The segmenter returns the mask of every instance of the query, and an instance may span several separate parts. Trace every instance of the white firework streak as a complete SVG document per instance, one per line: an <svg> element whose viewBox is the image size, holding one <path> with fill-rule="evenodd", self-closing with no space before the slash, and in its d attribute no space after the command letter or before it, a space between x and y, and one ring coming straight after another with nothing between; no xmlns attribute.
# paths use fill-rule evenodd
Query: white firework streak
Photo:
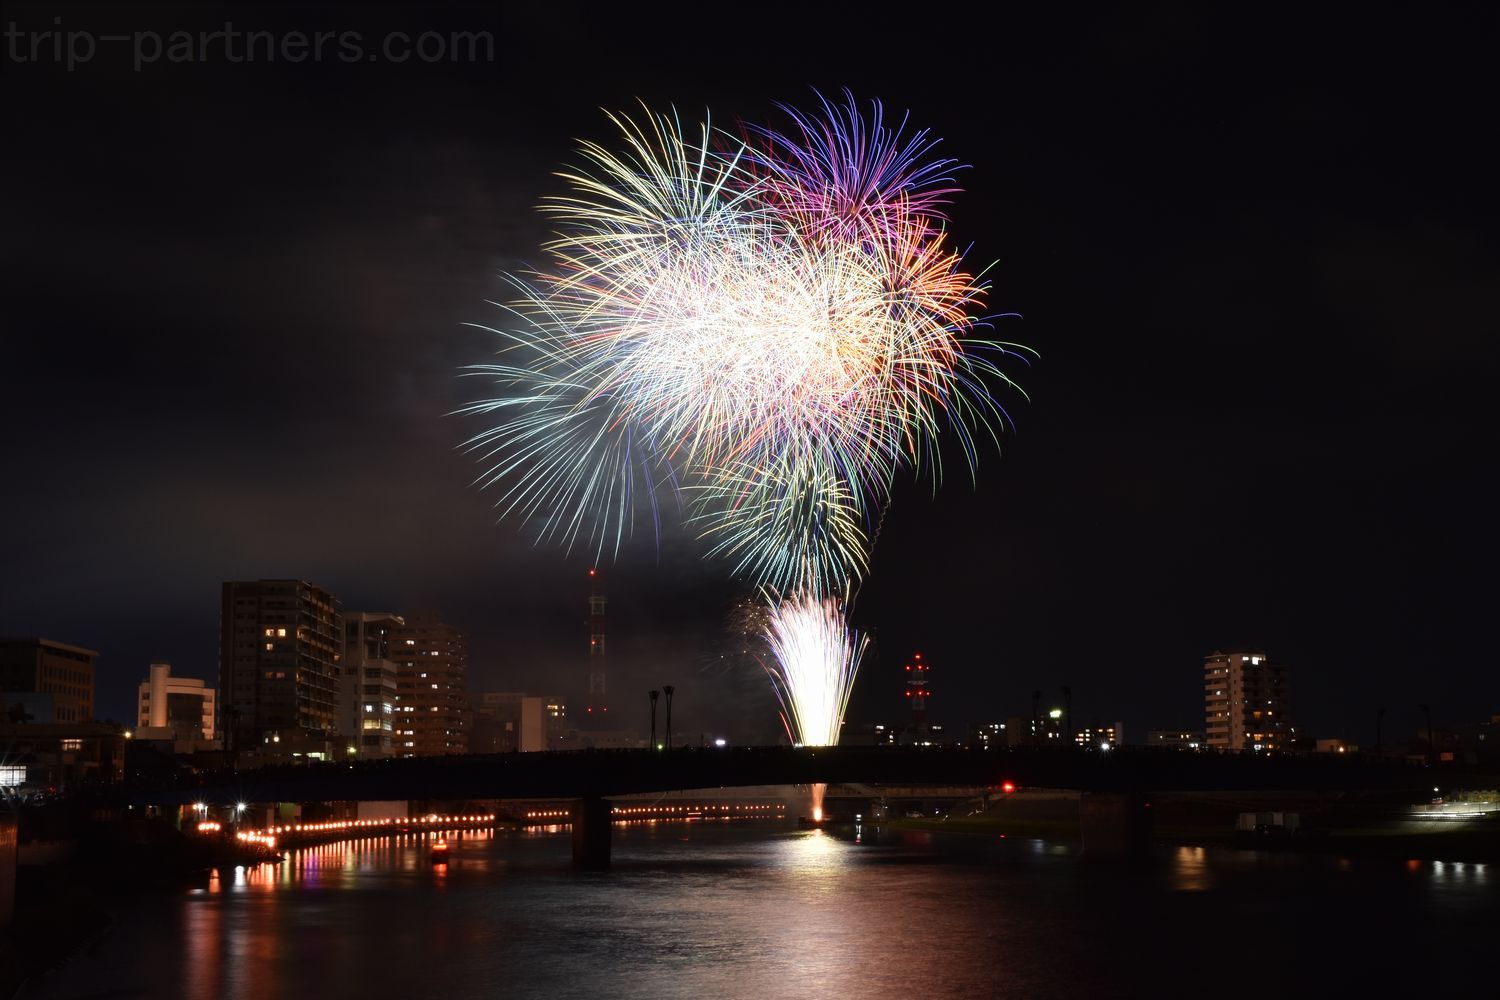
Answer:
<svg viewBox="0 0 1500 1000"><path fill-rule="evenodd" d="M846 626L842 608L836 599L795 595L771 603L764 635L773 653L774 664L765 665L783 708L783 720L794 743L805 746L830 746L838 743L842 722L867 639Z"/></svg>

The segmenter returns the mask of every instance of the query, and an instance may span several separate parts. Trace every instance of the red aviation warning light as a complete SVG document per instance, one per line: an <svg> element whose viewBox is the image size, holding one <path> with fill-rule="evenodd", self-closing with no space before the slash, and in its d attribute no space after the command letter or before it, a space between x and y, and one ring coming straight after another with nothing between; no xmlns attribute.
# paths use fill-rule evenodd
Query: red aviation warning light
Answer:
<svg viewBox="0 0 1500 1000"><path fill-rule="evenodd" d="M931 695L927 685L928 669L919 652L914 654L914 663L906 665L906 693L912 712L912 723L919 730L925 731L926 723L926 699Z"/></svg>

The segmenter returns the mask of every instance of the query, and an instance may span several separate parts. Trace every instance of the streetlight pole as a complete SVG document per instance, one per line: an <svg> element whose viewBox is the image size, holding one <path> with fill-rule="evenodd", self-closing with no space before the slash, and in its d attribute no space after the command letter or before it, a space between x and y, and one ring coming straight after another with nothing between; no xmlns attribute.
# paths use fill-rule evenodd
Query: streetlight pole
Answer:
<svg viewBox="0 0 1500 1000"><path fill-rule="evenodd" d="M665 685L662 689L665 695L666 703L665 714L666 736L666 748L670 751L672 747L672 703L675 687L671 685Z"/></svg>
<svg viewBox="0 0 1500 1000"><path fill-rule="evenodd" d="M656 750L656 715L659 692L656 688L649 691L650 711L650 727L651 735L650 744L651 749Z"/></svg>

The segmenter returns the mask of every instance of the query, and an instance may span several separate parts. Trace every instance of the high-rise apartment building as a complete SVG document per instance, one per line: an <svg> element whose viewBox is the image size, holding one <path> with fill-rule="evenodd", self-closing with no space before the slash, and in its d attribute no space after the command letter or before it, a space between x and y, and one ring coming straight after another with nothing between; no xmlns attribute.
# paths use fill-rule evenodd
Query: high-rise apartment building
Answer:
<svg viewBox="0 0 1500 1000"><path fill-rule="evenodd" d="M389 654L397 669L397 694L395 722L394 754L406 757L467 753L471 714L464 684L467 663L465 637L455 628L442 622L434 612L419 612L407 618L406 624L390 629Z"/></svg>
<svg viewBox="0 0 1500 1000"><path fill-rule="evenodd" d="M0 692L8 692L51 695L55 718L48 720L62 723L89 722L93 719L96 651L37 637L0 638Z"/></svg>
<svg viewBox="0 0 1500 1000"><path fill-rule="evenodd" d="M337 736L340 722L339 703L340 661L345 642L338 604L332 593L305 581L289 579L223 583L221 614L220 693L223 727L230 739L229 748L239 752L257 751L325 757Z"/></svg>
<svg viewBox="0 0 1500 1000"><path fill-rule="evenodd" d="M1295 737L1295 728L1291 725L1287 695L1287 671L1282 665L1274 663L1260 650L1213 651L1204 662L1205 728L1208 747L1212 749L1266 751L1287 748Z"/></svg>
<svg viewBox="0 0 1500 1000"><path fill-rule="evenodd" d="M390 651L392 630L406 626L405 618L386 612L358 612L344 614L345 641L341 680L341 729L346 741L345 751L353 747L353 754L363 759L396 756L398 666Z"/></svg>

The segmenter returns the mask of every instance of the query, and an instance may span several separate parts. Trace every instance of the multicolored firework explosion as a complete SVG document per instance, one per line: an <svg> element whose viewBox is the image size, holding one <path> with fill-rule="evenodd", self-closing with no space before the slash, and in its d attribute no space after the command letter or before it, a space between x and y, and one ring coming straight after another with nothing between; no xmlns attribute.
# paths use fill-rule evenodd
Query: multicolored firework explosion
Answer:
<svg viewBox="0 0 1500 1000"><path fill-rule="evenodd" d="M495 331L518 359L469 369L495 378L502 391L464 412L498 415L501 421L466 443L487 465L479 482L500 489L499 508L532 521L540 538L616 551L646 513L654 526L673 508L737 574L762 589L771 605L766 637L777 658L771 672L795 743L835 743L864 643L844 625L843 606L869 566L873 527L901 470L941 472L938 444L945 430L959 442L972 470L979 435L994 436L1008 420L985 386L1012 384L997 362L1023 349L973 336L983 321L985 286L948 242L944 207L955 192L956 162L934 157L935 139L887 125L877 102L868 117L848 94L843 105L823 100L813 115L789 109L790 131L744 125L735 134L704 122L688 129L675 114L610 115L621 135L618 149L583 142L581 166L561 174L570 192L543 205L558 228L547 269L513 279L512 325Z"/></svg>

